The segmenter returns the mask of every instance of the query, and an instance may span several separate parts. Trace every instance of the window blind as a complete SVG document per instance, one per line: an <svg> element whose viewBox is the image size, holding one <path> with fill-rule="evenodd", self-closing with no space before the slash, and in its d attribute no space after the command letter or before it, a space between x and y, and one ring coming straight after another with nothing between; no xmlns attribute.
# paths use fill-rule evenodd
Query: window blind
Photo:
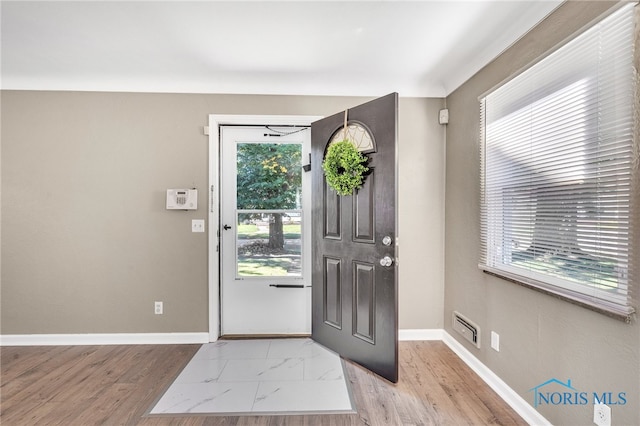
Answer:
<svg viewBox="0 0 640 426"><path fill-rule="evenodd" d="M637 166L638 142L634 139L635 111L634 30L633 5L627 5L584 32L514 78L480 99L481 127L481 252L480 267L488 271L618 315L627 316L632 312L631 284L636 277L631 276L638 258L632 256L633 209L633 190L638 191Z"/></svg>

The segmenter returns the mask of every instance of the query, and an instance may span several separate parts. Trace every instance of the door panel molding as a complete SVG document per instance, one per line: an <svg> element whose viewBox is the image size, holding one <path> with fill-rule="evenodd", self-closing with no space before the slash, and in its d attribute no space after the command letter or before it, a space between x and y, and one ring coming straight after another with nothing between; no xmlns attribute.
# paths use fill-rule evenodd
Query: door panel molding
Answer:
<svg viewBox="0 0 640 426"><path fill-rule="evenodd" d="M365 243L375 243L376 203L375 192L376 188L375 177L375 169L371 168L371 173L367 177L362 186L353 196L353 207L354 211L353 218L354 222L353 227L353 241Z"/></svg>
<svg viewBox="0 0 640 426"><path fill-rule="evenodd" d="M324 234L324 238L336 240L342 240L341 213L341 199L335 192L330 189L329 185L325 182L323 193L324 202L323 203L323 214Z"/></svg>
<svg viewBox="0 0 640 426"><path fill-rule="evenodd" d="M375 264L355 261L353 263L353 289L354 293L353 302L353 335L371 344L375 344L375 317L376 313L375 268Z"/></svg>
<svg viewBox="0 0 640 426"><path fill-rule="evenodd" d="M323 291L323 319L326 324L338 329L342 329L342 259L325 256L324 258Z"/></svg>

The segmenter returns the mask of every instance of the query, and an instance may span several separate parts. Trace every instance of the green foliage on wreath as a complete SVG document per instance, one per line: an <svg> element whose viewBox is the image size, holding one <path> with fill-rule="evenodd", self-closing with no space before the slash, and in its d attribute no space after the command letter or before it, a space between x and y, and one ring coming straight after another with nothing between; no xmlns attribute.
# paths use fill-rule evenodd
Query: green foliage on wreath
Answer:
<svg viewBox="0 0 640 426"><path fill-rule="evenodd" d="M348 140L344 140L331 144L329 147L322 165L328 185L332 188L340 195L350 195L357 189L361 187L364 181L364 174L370 169L364 165L369 161L367 157L358 151L356 147Z"/></svg>

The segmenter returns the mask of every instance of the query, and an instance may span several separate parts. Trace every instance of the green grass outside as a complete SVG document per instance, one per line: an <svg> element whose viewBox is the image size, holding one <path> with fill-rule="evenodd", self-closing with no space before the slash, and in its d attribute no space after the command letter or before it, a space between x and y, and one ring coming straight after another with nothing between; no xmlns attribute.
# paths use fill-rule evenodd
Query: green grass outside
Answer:
<svg viewBox="0 0 640 426"><path fill-rule="evenodd" d="M265 259L258 259L253 258L244 260L239 258L238 265L238 276L288 276L288 269L293 265L293 260L289 258Z"/></svg>
<svg viewBox="0 0 640 426"><path fill-rule="evenodd" d="M293 258L280 257L274 258L259 258L248 256L250 257L240 257L238 260L238 276L287 276L289 271L294 267L294 262ZM239 224L237 231L239 240L268 239L269 237L268 231L260 230L256 224ZM301 224L284 224L283 229L285 239L301 239Z"/></svg>
<svg viewBox="0 0 640 426"><path fill-rule="evenodd" d="M268 232L260 231L257 225L251 224L238 225L238 239L267 239L269 236ZM301 234L301 224L291 224L289 225L283 225L284 238L289 239L296 239L300 238Z"/></svg>

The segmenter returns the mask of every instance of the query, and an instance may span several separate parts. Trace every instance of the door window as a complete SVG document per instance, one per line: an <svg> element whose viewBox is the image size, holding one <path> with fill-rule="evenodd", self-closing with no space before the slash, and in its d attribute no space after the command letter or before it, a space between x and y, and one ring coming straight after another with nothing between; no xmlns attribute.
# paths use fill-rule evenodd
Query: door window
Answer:
<svg viewBox="0 0 640 426"><path fill-rule="evenodd" d="M236 277L302 277L302 170L301 166L302 148L301 143L238 143L236 151L237 177L236 201L237 205L236 214Z"/></svg>

